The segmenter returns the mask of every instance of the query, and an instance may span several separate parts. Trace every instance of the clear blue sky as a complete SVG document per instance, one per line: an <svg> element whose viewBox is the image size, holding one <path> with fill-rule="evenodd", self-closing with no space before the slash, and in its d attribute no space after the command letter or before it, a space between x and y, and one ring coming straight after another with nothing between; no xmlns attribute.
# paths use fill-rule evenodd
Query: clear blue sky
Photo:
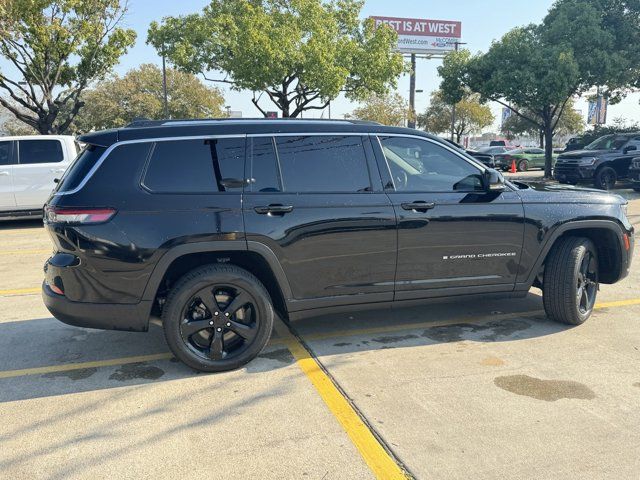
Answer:
<svg viewBox="0 0 640 480"><path fill-rule="evenodd" d="M398 1L366 0L362 13L363 18L372 15L423 18L461 21L463 40L473 52L486 51L492 40L499 38L510 29L517 26L541 21L553 0L476 0L438 1L429 0L419 1ZM207 4L208 0L129 0L130 8L124 23L138 32L137 43L122 60L116 71L122 73L142 63L160 63L155 50L145 43L147 30L150 22L171 15L180 15L198 12ZM416 96L416 110L421 113L428 105L429 93L438 87L439 81L436 70L441 60L419 60L417 68L417 88L425 91ZM227 103L234 110L241 110L246 117L260 114L250 102L250 92L235 92L223 87ZM640 106L638 102L640 95L634 94L621 104L610 108L608 121L619 116L640 121ZM332 103L332 117L341 117L355 106L342 97ZM408 97L408 78L404 77L400 81L398 89L402 95ZM577 106L586 115L586 104L580 101ZM314 111L313 116L319 116L322 112ZM495 114L500 110L495 106Z"/></svg>

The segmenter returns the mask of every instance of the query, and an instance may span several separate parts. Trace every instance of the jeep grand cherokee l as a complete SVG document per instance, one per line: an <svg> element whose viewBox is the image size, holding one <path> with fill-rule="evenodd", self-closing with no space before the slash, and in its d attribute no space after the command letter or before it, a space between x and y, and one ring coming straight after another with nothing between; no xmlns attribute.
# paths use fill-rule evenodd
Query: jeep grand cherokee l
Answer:
<svg viewBox="0 0 640 480"><path fill-rule="evenodd" d="M46 263L42 298L52 314L63 322L83 327L146 331L151 317L160 317L169 347L187 365L207 372L237 368L256 356L269 340L275 313L291 319L354 308L380 308L436 298L488 293L522 296L533 286L542 288L547 316L563 323L580 324L591 315L599 285L617 282L628 274L633 250L633 228L625 216L625 201L617 195L559 187L532 188L521 183L507 183L499 172L487 168L437 138L415 130L348 121L275 120L142 121L125 128L87 134L80 139L88 145L62 179L46 206L45 223L55 246L55 253Z"/></svg>
<svg viewBox="0 0 640 480"><path fill-rule="evenodd" d="M597 139L582 150L561 154L557 159L554 170L554 178L561 183L572 184L585 183L583 182L593 183L595 187L604 190L612 190L618 180L627 178L632 157L637 156L640 146L640 131L639 133L606 135Z"/></svg>

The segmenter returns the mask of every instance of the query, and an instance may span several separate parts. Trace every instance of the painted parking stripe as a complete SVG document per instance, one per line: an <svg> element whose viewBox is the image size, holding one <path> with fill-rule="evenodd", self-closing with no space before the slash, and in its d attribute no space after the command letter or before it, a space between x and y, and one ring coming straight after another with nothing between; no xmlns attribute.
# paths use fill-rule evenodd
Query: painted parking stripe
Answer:
<svg viewBox="0 0 640 480"><path fill-rule="evenodd" d="M3 296L27 295L35 294L41 292L41 286L36 288L11 289L5 290L0 290L0 297Z"/></svg>
<svg viewBox="0 0 640 480"><path fill-rule="evenodd" d="M329 409L341 425L377 479L403 479L412 478L399 465L359 414L351 403L301 341L293 335L289 329L278 319L275 328L285 344L294 357L298 366L310 380Z"/></svg>
<svg viewBox="0 0 640 480"><path fill-rule="evenodd" d="M620 301L602 302L597 303L594 308L599 309L617 307L631 306L636 305L640 305L640 301L639 297L634 299L622 300Z"/></svg>
<svg viewBox="0 0 640 480"><path fill-rule="evenodd" d="M24 376L63 372L91 368L95 368L111 366L117 366L134 363L171 359L173 356L170 352L163 353L137 356L96 361L66 364L7 371L0 371L0 379L10 378Z"/></svg>

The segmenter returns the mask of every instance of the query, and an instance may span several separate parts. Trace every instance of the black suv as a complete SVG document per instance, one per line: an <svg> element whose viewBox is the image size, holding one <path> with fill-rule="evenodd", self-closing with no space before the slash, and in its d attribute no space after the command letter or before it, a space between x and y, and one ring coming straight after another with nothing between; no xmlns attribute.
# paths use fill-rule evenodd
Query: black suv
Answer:
<svg viewBox="0 0 640 480"><path fill-rule="evenodd" d="M575 184L585 182L593 183L595 187L604 190L609 190L613 188L618 180L627 178L632 157L637 156L640 147L640 132L637 133L604 135L580 150L562 154L558 157L554 169L554 178L561 183Z"/></svg>
<svg viewBox="0 0 640 480"><path fill-rule="evenodd" d="M640 192L640 156L639 156L632 159L631 164L629 170L629 178L632 183L632 187L636 192Z"/></svg>
<svg viewBox="0 0 640 480"><path fill-rule="evenodd" d="M46 306L61 321L82 327L146 331L151 317L160 317L170 349L188 366L209 372L237 368L257 355L269 340L275 313L290 319L349 309L383 308L436 298L491 293L522 296L533 286L543 288L545 310L552 319L571 324L583 323L592 312L599 283L615 283L628 274L633 250L633 228L625 216L625 201L619 196L564 187L533 188L521 183L507 183L500 173L485 167L437 138L415 130L347 121L273 120L213 120L195 121L138 122L122 129L91 133L80 138L87 146L58 184L45 208L45 224L55 245L55 254L46 262L43 295Z"/></svg>

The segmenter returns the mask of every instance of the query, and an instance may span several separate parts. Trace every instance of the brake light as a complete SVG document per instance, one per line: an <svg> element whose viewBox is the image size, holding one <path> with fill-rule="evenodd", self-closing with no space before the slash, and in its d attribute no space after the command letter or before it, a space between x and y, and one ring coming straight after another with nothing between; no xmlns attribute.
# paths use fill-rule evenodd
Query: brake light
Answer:
<svg viewBox="0 0 640 480"><path fill-rule="evenodd" d="M115 214L117 210L110 208L60 208L47 206L45 209L45 219L47 223L80 224L94 224L108 222Z"/></svg>
<svg viewBox="0 0 640 480"><path fill-rule="evenodd" d="M630 250L630 239L628 234L625 234L623 235L624 241L625 250L628 251Z"/></svg>

